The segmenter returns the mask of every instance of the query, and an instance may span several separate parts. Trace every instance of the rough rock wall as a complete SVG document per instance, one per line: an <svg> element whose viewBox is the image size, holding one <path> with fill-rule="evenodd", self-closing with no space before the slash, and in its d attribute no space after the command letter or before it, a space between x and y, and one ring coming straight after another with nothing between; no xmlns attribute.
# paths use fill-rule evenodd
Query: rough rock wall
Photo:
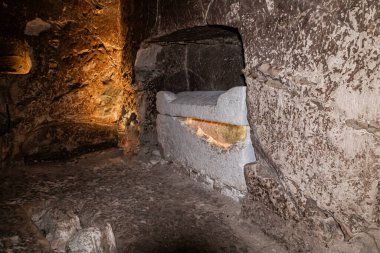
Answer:
<svg viewBox="0 0 380 253"><path fill-rule="evenodd" d="M141 76L148 75L154 71L158 72L154 78L157 80L147 80L156 83L155 86L160 90L166 90L174 92L208 90L225 90L237 86L244 86L241 70L244 66L244 62L240 45L216 43L211 40L194 43L173 44L157 46L156 44L152 46L159 50L155 59L151 59L154 68L149 71L145 69ZM148 49L152 45L147 45ZM153 77L149 76L145 80Z"/></svg>
<svg viewBox="0 0 380 253"><path fill-rule="evenodd" d="M268 165L276 170L298 207L297 213L303 215L308 203L315 201L318 206L331 212L339 222L347 225L352 232L357 232L372 222L377 222L376 203L377 187L379 180L379 122L380 118L379 53L379 4L375 1L340 1L330 1L321 5L307 8L298 13L285 15L288 19L285 24L272 27L269 32L254 30L258 37L266 37L271 41L280 41L278 45L268 45L277 51L256 50L268 46L264 41L257 41L257 46L252 53L251 61L246 68L246 76L251 88L248 95L251 109L251 123L254 124L257 147L266 162L258 166ZM277 9L272 9L272 15L281 15ZM251 65L256 71L250 71Z"/></svg>
<svg viewBox="0 0 380 253"><path fill-rule="evenodd" d="M58 1L47 0L31 1L15 1L5 0L0 3L1 20L0 37L5 45L10 39L29 44L33 62L32 70L26 75L0 75L1 94L0 98L1 116L6 117L7 130L1 135L2 160L24 157L28 160L61 158L88 149L118 144L119 137L125 138L126 124L132 125L130 118L133 114L134 99L128 75L123 73L129 69L122 68L123 56L123 49L127 41L123 37L124 32L121 22L121 4L119 0L80 1L76 0Z"/></svg>
<svg viewBox="0 0 380 253"><path fill-rule="evenodd" d="M379 225L378 198L380 145L380 70L379 48L380 42L380 3L376 0L355 1L351 0L308 1L256 0L207 0L135 1L135 16L139 21L135 26L134 40L138 43L145 39L165 35L186 28L205 25L224 25L238 28L243 40L246 64L244 71L248 88L249 120L254 133L253 141L259 162L247 168L246 175L252 198L264 200L283 217L299 219L308 215L311 206L334 218L348 236L363 229L371 223Z"/></svg>

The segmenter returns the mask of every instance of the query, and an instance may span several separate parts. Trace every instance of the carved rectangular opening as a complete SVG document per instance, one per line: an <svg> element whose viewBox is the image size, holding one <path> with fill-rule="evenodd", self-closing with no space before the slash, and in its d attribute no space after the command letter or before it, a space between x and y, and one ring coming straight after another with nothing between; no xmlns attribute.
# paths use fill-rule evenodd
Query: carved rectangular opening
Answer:
<svg viewBox="0 0 380 253"><path fill-rule="evenodd" d="M181 30L168 35L146 41L138 52L135 67L136 81L141 92L140 103L141 125L144 133L157 130L158 141L166 157L182 164L189 168L211 187L219 189L224 194L237 199L245 195L246 187L244 176L244 165L251 162L256 161L250 138L250 128L247 120L246 95L245 81L242 72L244 65L244 59L242 43L238 32L232 28L217 26L205 26Z"/></svg>

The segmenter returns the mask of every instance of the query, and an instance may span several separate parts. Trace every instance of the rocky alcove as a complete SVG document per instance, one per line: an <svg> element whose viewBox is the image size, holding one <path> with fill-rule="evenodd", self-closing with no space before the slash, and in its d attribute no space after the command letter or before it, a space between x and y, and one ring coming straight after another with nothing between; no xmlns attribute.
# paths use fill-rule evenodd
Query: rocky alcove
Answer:
<svg viewBox="0 0 380 253"><path fill-rule="evenodd" d="M237 30L229 27L217 26L201 26L180 30L163 36L145 40L141 45L136 57L135 68L135 77L138 89L142 91L140 103L140 112L142 125L154 125L154 123L157 112L155 104L155 97L158 91L168 91L176 93L186 91L226 91L231 88L238 86L245 86L244 76L242 72L245 65L242 41Z"/></svg>
<svg viewBox="0 0 380 253"><path fill-rule="evenodd" d="M215 188L226 195L239 199L245 196L247 190L244 177L244 165L255 161L254 153L251 142L250 131L247 118L245 81L242 71L244 67L244 53L240 35L237 30L230 27L216 26L201 26L181 30L159 37L152 38L143 42L137 54L135 65L135 76L138 87L141 87L140 112L143 135L148 131L157 131L158 141L166 158L178 162L184 166L188 166L193 173L198 174L197 178L208 185L211 189ZM241 132L232 142L226 141Z"/></svg>

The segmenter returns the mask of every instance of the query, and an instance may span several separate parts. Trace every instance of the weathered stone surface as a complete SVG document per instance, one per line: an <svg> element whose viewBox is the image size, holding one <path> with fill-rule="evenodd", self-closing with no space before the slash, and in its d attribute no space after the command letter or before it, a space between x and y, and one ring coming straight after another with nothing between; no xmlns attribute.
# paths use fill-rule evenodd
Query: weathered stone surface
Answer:
<svg viewBox="0 0 380 253"><path fill-rule="evenodd" d="M204 137L197 135L197 131L186 125L183 119L159 114L157 120L157 128L158 140L164 152L165 157L178 162L184 165L192 168L202 175L208 176L215 181L216 189L218 184L222 185L218 188L225 188L225 194L237 199L241 198L247 191L244 175L243 166L255 160L254 154L249 134L249 128L245 128L246 134L244 140L234 145L227 149L217 146L215 146ZM215 124L210 128L216 128ZM232 187L231 191L227 190Z"/></svg>
<svg viewBox="0 0 380 253"><path fill-rule="evenodd" d="M58 208L55 208L35 214L32 218L34 222L42 232L46 235L46 239L50 242L51 247L55 252L62 253L66 253L66 244L73 235L77 233L81 228L80 222L78 216L74 214L73 210L62 210Z"/></svg>
<svg viewBox="0 0 380 253"><path fill-rule="evenodd" d="M375 238L371 235L366 233L358 233L350 242L350 244L342 244L334 245L331 247L331 251L341 252L356 253L374 253L379 252L378 244L379 238Z"/></svg>
<svg viewBox="0 0 380 253"><path fill-rule="evenodd" d="M39 36L39 34L48 30L51 28L51 24L47 22L46 22L39 18L35 18L34 20L27 22L24 33L26 34L24 35L35 36Z"/></svg>
<svg viewBox="0 0 380 253"><path fill-rule="evenodd" d="M254 201L259 201L267 205L278 214L283 217L287 219L291 218L295 218L299 219L301 214L298 208L297 203L294 202L294 198L289 193L282 183L280 177L276 171L262 164L260 160L255 163L247 164L244 169L245 174L245 178L247 182L248 189L251 194L251 196Z"/></svg>
<svg viewBox="0 0 380 253"><path fill-rule="evenodd" d="M72 209L68 209L67 205L62 207L55 207L46 209L36 212L31 216L34 223L40 230L50 244L51 249L55 252L60 253L116 253L117 251L115 239L112 228L110 224L91 226L93 227L82 228L79 218Z"/></svg>
<svg viewBox="0 0 380 253"><path fill-rule="evenodd" d="M106 224L106 225L102 230L97 227L91 227L83 229L76 233L70 240L67 244L66 251L68 253L117 253L115 238L110 224Z"/></svg>
<svg viewBox="0 0 380 253"><path fill-rule="evenodd" d="M157 93L157 109L160 114L183 117L188 117L211 121L236 125L243 126L248 125L246 102L246 87L236 87L225 91L203 91L183 92L175 94L170 92L161 91Z"/></svg>
<svg viewBox="0 0 380 253"><path fill-rule="evenodd" d="M278 46L265 43L262 39L256 40L262 48L276 48L280 54L272 54L265 50L255 53L248 47L246 53L251 59L251 68L257 68L257 71L248 67L246 73L248 85L248 105L251 113L250 122L255 125L259 143L263 148L265 155L262 159L268 158L284 175L284 181L295 195L302 193L306 197L300 199L300 206L305 205L307 197L314 199L320 207L332 211L355 232L366 226L373 218L375 205L374 198L376 191L374 187L379 179L376 150L377 141L374 135L366 131L353 129L346 125L347 119L360 118L370 122L378 119L378 107L374 93L369 94L368 89L378 90L379 86L374 84L378 78L368 67L352 63L360 56L346 52L357 50L356 41L362 36L338 21L330 22L335 19L332 14L323 13L310 7L312 13L306 22L301 13L294 15L305 21L305 26L295 33L289 33L286 25L270 33L264 32L257 36L275 41L274 34L282 36L285 41L305 41L302 45L298 44ZM365 60L370 65L376 61L371 55L375 40L368 38L371 43L362 49L360 58ZM249 44L254 42L248 36L243 36ZM372 107L365 105L364 100L371 101ZM272 59L272 64L264 60L265 57ZM362 10L368 8L364 5L358 8ZM354 87L360 83L362 87L357 89ZM331 40L332 36L340 40ZM327 49L323 45L330 45Z"/></svg>

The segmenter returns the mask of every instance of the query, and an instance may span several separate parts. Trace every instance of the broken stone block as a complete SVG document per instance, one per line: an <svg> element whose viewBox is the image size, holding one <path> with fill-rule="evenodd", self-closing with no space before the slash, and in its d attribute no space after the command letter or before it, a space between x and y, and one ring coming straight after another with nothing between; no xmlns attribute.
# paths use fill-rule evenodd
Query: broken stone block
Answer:
<svg viewBox="0 0 380 253"><path fill-rule="evenodd" d="M233 145L229 148L219 147L208 141L203 137L197 135L196 131L190 127L186 126L184 118L162 115L158 115L157 122L158 141L163 149L165 157L178 162L185 166L189 166L201 174L210 176L211 178L225 186L231 187L242 193L246 192L246 186L243 169L244 165L255 160L254 152L249 135L250 130L249 127L245 127L245 135L243 141Z"/></svg>
<svg viewBox="0 0 380 253"><path fill-rule="evenodd" d="M188 117L235 125L248 126L246 100L246 87L240 86L227 90L229 91L204 91L182 92L176 94L166 91L160 91L157 95L157 109L160 114L173 116Z"/></svg>
<svg viewBox="0 0 380 253"><path fill-rule="evenodd" d="M160 157L161 155L159 150L153 150L152 153L155 157L156 156Z"/></svg>
<svg viewBox="0 0 380 253"><path fill-rule="evenodd" d="M45 235L50 244L52 249L56 252L63 253L67 251L65 249L67 241L81 228L80 222L78 216L74 214L73 210L66 210L55 208L33 215L32 219L37 226Z"/></svg>
<svg viewBox="0 0 380 253"><path fill-rule="evenodd" d="M46 22L39 18L37 18L33 20L28 22L26 25L24 33L25 35L34 36L39 36L39 34L50 29L51 28L51 24Z"/></svg>
<svg viewBox="0 0 380 253"><path fill-rule="evenodd" d="M156 117L158 140L163 150L164 156L194 170L199 176L210 178L213 182L213 187L225 195L237 200L241 199L247 191L244 175L244 165L256 161L250 135L250 129L248 125L245 99L246 87L236 87L227 91L183 92L176 94L169 92L158 92L157 97L157 108L160 114Z"/></svg>
<svg viewBox="0 0 380 253"><path fill-rule="evenodd" d="M91 227L81 230L71 238L67 245L66 250L67 253L117 253L115 238L112 229L111 225L107 223L103 229L99 229L98 227Z"/></svg>

